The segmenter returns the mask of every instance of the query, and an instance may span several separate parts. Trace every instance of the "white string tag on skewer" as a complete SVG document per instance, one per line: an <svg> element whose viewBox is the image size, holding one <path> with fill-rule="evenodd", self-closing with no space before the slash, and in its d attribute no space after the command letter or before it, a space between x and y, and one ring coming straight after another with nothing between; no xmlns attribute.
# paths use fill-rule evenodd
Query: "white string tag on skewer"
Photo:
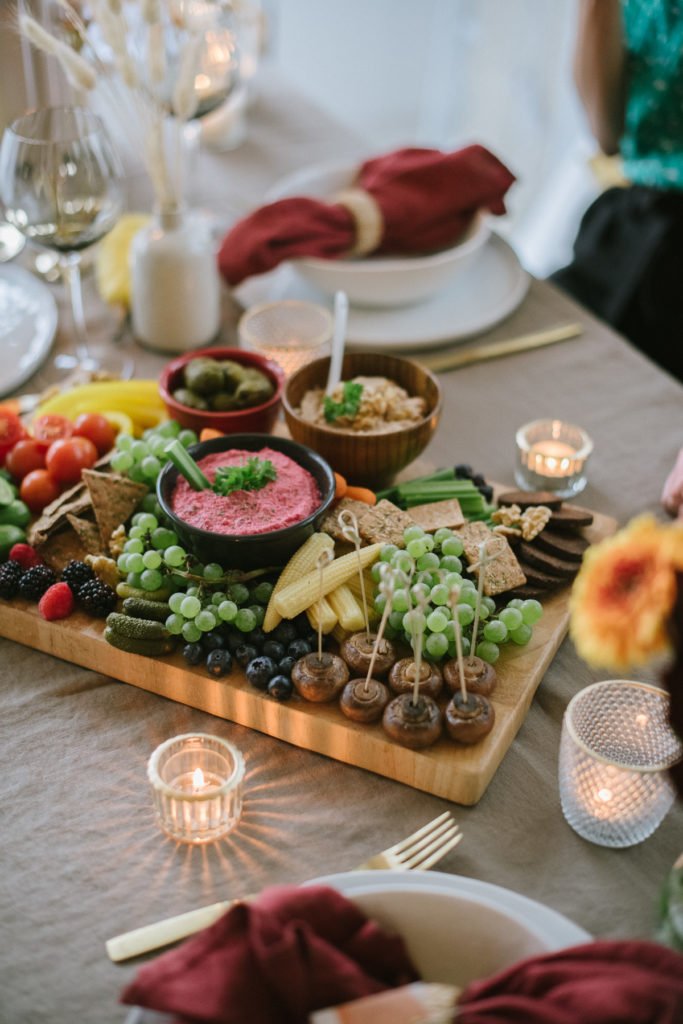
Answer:
<svg viewBox="0 0 683 1024"><path fill-rule="evenodd" d="M345 509L338 514L338 521L344 539L353 544L355 548L358 565L358 572L366 635L370 635L369 617L363 570L360 554L361 541L357 518L351 510Z"/></svg>
<svg viewBox="0 0 683 1024"><path fill-rule="evenodd" d="M463 648L462 641L462 631L457 609L461 591L460 587L456 585L452 587L449 593L449 603L451 608L453 619L458 671L462 698L466 704L468 700L468 693L465 680Z"/></svg>
<svg viewBox="0 0 683 1024"><path fill-rule="evenodd" d="M423 624L418 631L411 631L411 645L413 649L415 677L411 702L416 707L419 699L419 690L421 679L423 645L425 630ZM423 620L425 609L429 601L430 592L426 593L419 586L415 593L415 605L411 613L415 617L412 624L415 625L416 611ZM416 585L421 583L428 573L419 574Z"/></svg>
<svg viewBox="0 0 683 1024"><path fill-rule="evenodd" d="M326 549L322 551L317 560L317 564L319 571L318 619L318 661L322 663L322 637L324 589L324 568L332 561L333 557L331 550Z"/></svg>
<svg viewBox="0 0 683 1024"><path fill-rule="evenodd" d="M480 619L480 614L487 567L503 554L503 545L499 545L499 550L489 553L487 540L483 540L479 546L479 560L470 564L468 568L468 572L478 572L477 600L473 625L470 652L470 656L475 656L477 635Z"/></svg>

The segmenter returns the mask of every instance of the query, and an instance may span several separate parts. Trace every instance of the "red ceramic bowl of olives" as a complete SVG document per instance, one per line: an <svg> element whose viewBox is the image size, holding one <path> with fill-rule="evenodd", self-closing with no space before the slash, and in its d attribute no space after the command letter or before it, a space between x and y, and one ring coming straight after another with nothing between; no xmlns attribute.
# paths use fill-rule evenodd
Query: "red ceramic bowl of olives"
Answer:
<svg viewBox="0 0 683 1024"><path fill-rule="evenodd" d="M286 375L279 365L257 353L239 349L215 347L190 351L166 365L160 376L159 391L170 417L198 433L205 428L211 428L226 434L237 433L270 433L279 413Z"/></svg>

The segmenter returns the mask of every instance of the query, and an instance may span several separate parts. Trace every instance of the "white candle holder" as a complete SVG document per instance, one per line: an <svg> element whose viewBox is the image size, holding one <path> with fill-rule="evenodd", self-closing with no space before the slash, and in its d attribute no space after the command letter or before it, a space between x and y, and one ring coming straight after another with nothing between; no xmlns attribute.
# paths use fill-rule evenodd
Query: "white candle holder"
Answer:
<svg viewBox="0 0 683 1024"><path fill-rule="evenodd" d="M290 375L312 360L329 355L333 328L333 317L326 307L312 302L296 300L282 300L252 307L242 315L238 325L238 334L241 347L256 352L276 362Z"/></svg>
<svg viewBox="0 0 683 1024"><path fill-rule="evenodd" d="M148 763L147 774L152 789L156 818L161 829L174 840L192 844L202 844L214 841L228 834L238 824L242 808L242 785L244 774L244 762L240 751L232 744L221 738L202 733L178 735L162 743L152 754Z"/></svg>
<svg viewBox="0 0 683 1024"><path fill-rule="evenodd" d="M619 848L635 845L650 836L662 822L674 799L674 789L665 771L683 755L683 747L667 722L669 699L665 691L645 684L623 680L613 680L588 686L573 697L566 710L563 722L559 764L559 785L562 810L567 821L578 834L597 845Z"/></svg>
<svg viewBox="0 0 683 1024"><path fill-rule="evenodd" d="M555 492L559 497L568 498L583 490L587 481L585 470L587 461L593 450L593 441L580 427L558 420L537 420L520 427L516 434L517 463L515 471L515 479L520 488L530 491L544 490Z"/></svg>

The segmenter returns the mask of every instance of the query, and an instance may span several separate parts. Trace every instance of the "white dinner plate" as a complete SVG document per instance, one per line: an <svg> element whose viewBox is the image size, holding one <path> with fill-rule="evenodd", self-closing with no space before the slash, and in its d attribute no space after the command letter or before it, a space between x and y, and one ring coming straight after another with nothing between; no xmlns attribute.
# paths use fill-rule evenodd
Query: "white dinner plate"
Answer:
<svg viewBox="0 0 683 1024"><path fill-rule="evenodd" d="M22 267L3 264L0 268L0 397L8 394L20 386L33 375L49 353L56 333L58 316L56 303L48 288Z"/></svg>
<svg viewBox="0 0 683 1024"><path fill-rule="evenodd" d="M529 278L511 247L498 235L492 234L488 243L476 254L471 263L455 276L453 282L432 298L414 305L392 309L350 307L346 340L357 348L408 350L447 344L474 336L490 329L515 311L523 300L529 287ZM301 278L292 264L286 263L269 273L252 277L237 287L235 295L244 307L288 298L305 299L327 304L328 299Z"/></svg>

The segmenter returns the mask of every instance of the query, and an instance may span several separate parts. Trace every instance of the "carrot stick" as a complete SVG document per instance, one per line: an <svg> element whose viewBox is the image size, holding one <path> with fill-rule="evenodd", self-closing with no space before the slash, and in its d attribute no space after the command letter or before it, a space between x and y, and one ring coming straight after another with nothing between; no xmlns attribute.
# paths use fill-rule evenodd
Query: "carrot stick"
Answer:
<svg viewBox="0 0 683 1024"><path fill-rule="evenodd" d="M369 489L362 487L347 486L345 497L371 505L375 505L377 501L376 494Z"/></svg>
<svg viewBox="0 0 683 1024"><path fill-rule="evenodd" d="M335 480L335 501L341 500L346 495L348 486L344 477L335 472L334 474Z"/></svg>
<svg viewBox="0 0 683 1024"><path fill-rule="evenodd" d="M207 427L202 429L200 435L199 440L203 442L212 439L225 436L222 432L212 428Z"/></svg>

